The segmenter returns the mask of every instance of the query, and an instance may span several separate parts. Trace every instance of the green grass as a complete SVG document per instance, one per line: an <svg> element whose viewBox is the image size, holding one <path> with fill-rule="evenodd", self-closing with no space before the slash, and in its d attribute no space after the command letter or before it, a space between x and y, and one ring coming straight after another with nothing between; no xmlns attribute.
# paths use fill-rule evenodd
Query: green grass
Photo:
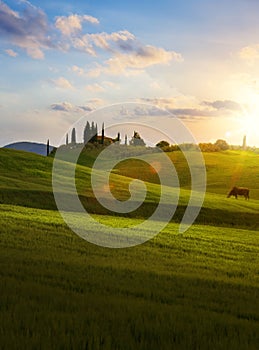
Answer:
<svg viewBox="0 0 259 350"><path fill-rule="evenodd" d="M194 226L184 235L177 234L177 224L169 224L166 229L150 242L134 248L118 250L101 248L81 240L68 229L57 212L11 206L1 205L0 217L1 233L1 283L0 287L1 299L0 330L1 345L3 349L29 349L33 348L52 349L174 349L209 349L256 349L258 341L259 311L258 289L259 285L259 235L257 231L237 230L204 226ZM97 218L113 225L113 217L98 217ZM121 219L128 225L128 219Z"/></svg>
<svg viewBox="0 0 259 350"><path fill-rule="evenodd" d="M252 153L231 151L224 153L210 153L204 154L208 175L208 185L205 202L196 223L235 227L258 229L258 214L259 206L257 192L259 196L258 174L259 164L256 168L259 156ZM52 159L22 152L5 149L0 149L0 168L1 172L0 195L0 203L13 204L44 209L57 209L52 192ZM120 163L110 179L114 195L121 200L126 200L129 196L128 187L132 177L137 173L140 179L148 180L147 184L148 192L147 199L138 210L125 215L129 217L147 218L155 211L160 194L160 187L157 183L156 176L144 162L132 160L130 166L125 162ZM78 165L77 170L77 186L81 201L89 213L97 214L118 215L102 207L96 199L92 191L90 181L91 171L89 167ZM168 155L173 159L175 166L179 173L181 183L182 181L179 206L172 221L180 222L185 211L190 196L189 185L184 186L188 177L187 164L180 152L173 152ZM243 178L242 183L251 188L251 201L245 201L242 197L237 200L233 198L226 199L226 193L228 189L227 183L230 176L230 171L238 167L240 162L245 164L242 169ZM66 173L67 168L72 166L68 163L64 163L64 174L61 179L64 184L67 180ZM171 206L171 198L174 192L168 196L168 205ZM215 166L218 158L218 167ZM67 201L71 200L68 194ZM126 178L126 169L128 169ZM217 174L214 173L217 168Z"/></svg>
<svg viewBox="0 0 259 350"><path fill-rule="evenodd" d="M230 151L219 153L204 153L208 178L206 197L199 216L193 226L183 235L178 234L179 224L190 197L190 176L186 162L180 152L169 153L179 174L181 186L179 205L172 222L155 238L140 246L124 249L108 249L95 246L81 239L68 228L57 211L52 191L52 159L18 151L0 149L0 271L1 275L0 292L0 339L1 349L184 349L257 349L259 340L259 219L259 171L258 155L248 152ZM124 201L129 196L128 185L137 172L140 178L147 182L148 193L146 202L136 211L124 216L120 216L101 207L96 200L90 186L91 167L96 155L94 149L90 155L82 154L77 170L77 187L83 205L97 220L113 227L130 226L139 223L150 215L156 208L160 192L157 177L150 166L135 160L118 164L110 178L114 195ZM226 198L226 193L233 183L251 188L251 200ZM64 170L61 181L68 181L66 171L71 164L63 162ZM175 190L169 188L168 206Z"/></svg>
<svg viewBox="0 0 259 350"><path fill-rule="evenodd" d="M207 174L207 192L221 194L227 194L230 188L235 185L240 186L249 187L251 191L251 197L258 200L259 198L259 155L252 152L240 151L225 151L223 152L207 152L202 153L205 161ZM145 181L158 183L158 179L143 162L137 161L127 160L117 165L115 170L117 174L125 175L134 178L136 174L140 174L141 178ZM187 162L184 156L180 151L165 153L171 159L175 166L179 176L180 182L182 188L191 189L191 181L189 169ZM146 156L147 161L149 160L150 156Z"/></svg>

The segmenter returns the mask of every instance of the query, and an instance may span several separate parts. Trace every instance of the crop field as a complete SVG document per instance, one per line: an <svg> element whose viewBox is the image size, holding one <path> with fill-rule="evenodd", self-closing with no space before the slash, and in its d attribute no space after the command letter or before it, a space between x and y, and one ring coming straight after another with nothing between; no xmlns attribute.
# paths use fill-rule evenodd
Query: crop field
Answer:
<svg viewBox="0 0 259 350"><path fill-rule="evenodd" d="M194 225L183 234L178 233L179 225L190 196L190 181L187 165L179 152L169 153L179 174L181 185L179 206L171 222L153 239L137 247L120 249L110 249L96 246L81 239L67 227L56 208L51 185L53 159L17 151L0 149L0 278L0 339L1 349L186 349L257 349L259 341L259 170L258 155L248 152L230 151L204 154L207 172L207 191L203 207ZM116 215L100 206L90 188L91 164L95 154L91 154L89 162L83 162L77 168L77 186L81 201L87 210L96 220L112 227L124 227L137 224L147 218L156 207L159 197L159 185L157 179L147 166L132 161L119 163L111 176L111 183L116 184L115 195L120 199L126 199L128 184L138 168L140 176L147 184L148 191L147 200L139 210L128 215ZM251 188L251 200L226 198L227 191L234 183Z"/></svg>

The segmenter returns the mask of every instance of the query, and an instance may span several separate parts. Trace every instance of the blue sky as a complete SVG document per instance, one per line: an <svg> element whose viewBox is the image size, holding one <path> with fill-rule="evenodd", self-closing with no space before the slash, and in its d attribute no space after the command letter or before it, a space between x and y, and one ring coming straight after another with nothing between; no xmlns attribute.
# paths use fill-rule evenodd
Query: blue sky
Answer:
<svg viewBox="0 0 259 350"><path fill-rule="evenodd" d="M259 86L259 23L258 19L259 5L256 0L199 1L129 1L13 1L0 1L0 146L19 139L45 142L48 137L56 145L73 123L89 112L113 103L136 102L150 103L168 111L182 120L199 142L214 141L220 137L232 144L241 144L243 135L247 134L248 144L258 146ZM170 125L170 119L163 116L138 113L135 122L144 122L167 132ZM108 125L117 121L109 117L104 121ZM126 114L121 120L128 121Z"/></svg>

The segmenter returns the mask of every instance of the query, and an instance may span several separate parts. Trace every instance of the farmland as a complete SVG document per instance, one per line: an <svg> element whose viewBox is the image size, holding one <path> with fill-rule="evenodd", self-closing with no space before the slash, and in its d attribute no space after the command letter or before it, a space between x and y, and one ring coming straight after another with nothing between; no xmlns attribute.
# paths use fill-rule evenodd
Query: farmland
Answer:
<svg viewBox="0 0 259 350"><path fill-rule="evenodd" d="M52 159L23 152L0 149L1 184L0 191L0 229L1 271L0 337L2 349L174 349L256 349L259 339L259 235L258 231L259 189L258 155L248 152L230 151L204 154L207 172L207 193L201 212L194 225L185 234L178 234L179 224L190 195L190 186L187 165L180 153L174 152L170 154L178 171L181 184L179 207L172 220L163 231L150 241L134 248L118 249L109 249L93 245L81 239L67 227L56 208L51 185ZM130 179L136 173L135 168L148 185L148 197L138 213L120 216L103 209L96 201L90 188L91 167L87 167L87 155L83 164L78 167L78 190L83 204L95 219L112 227L134 225L144 220L155 207L159 197L159 185L157 179L145 166L133 161L120 163L110 179L116 186L116 196L124 198ZM226 198L226 193L234 182L249 187L251 191L251 200Z"/></svg>

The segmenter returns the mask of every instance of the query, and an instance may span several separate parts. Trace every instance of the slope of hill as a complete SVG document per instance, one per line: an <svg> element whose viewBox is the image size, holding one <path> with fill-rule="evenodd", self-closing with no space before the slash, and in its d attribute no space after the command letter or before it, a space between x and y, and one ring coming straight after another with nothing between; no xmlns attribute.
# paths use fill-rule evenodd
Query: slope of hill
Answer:
<svg viewBox="0 0 259 350"><path fill-rule="evenodd" d="M52 191L52 158L40 156L24 152L5 149L0 149L0 203L21 205L34 208L51 209L57 209ZM246 185L252 188L251 201L245 201L242 197L238 200L226 198L226 185L222 179L218 186L211 187L219 192L217 193L207 191L205 200L199 216L196 222L198 223L215 225L240 227L254 229L258 228L259 223L257 217L259 210L259 202L254 199L258 191L258 186L255 180L258 175L254 166L255 159L252 156L251 167L253 171L250 176L245 177L247 180ZM91 169L85 166L77 165L76 179L77 187L80 198L87 211L91 213L101 214L118 215L101 206L95 197L91 188ZM146 182L148 191L146 200L139 209L125 215L129 217L134 217L145 218L150 216L156 208L160 197L160 185L154 183ZM131 178L119 174L118 169L116 169L117 173L111 175L110 179L112 191L117 199L122 200L129 198L129 193L128 189ZM235 166L231 163L235 156L231 154L218 154L218 167L215 166L216 158L213 159L212 165L208 163L207 167L209 181L221 178L222 173L222 168L227 162L229 169ZM187 187L180 190L180 198L178 207L173 219L176 222L180 222L186 208L190 195L190 191ZM137 171L139 176L149 181L147 169ZM174 194L174 189L168 187L168 205L171 205L171 200ZM64 163L64 173L61 180L66 183L66 169L72 165L69 163ZM180 154L178 168L184 168L185 164L180 160ZM135 168L131 163L132 166L127 168L131 171ZM153 180L153 174L152 172L149 179ZM187 175L183 171L183 179ZM208 183L208 188L210 191L210 183ZM67 194L67 199L69 202L69 194ZM229 159L228 163L225 159Z"/></svg>
<svg viewBox="0 0 259 350"><path fill-rule="evenodd" d="M233 185L240 186L249 187L251 191L251 198L255 199L259 199L259 155L253 152L239 150L239 151L230 150L232 151L212 152L202 152L206 166L207 178L207 192L226 195ZM115 174L121 175L135 179L136 175L144 181L154 183L159 183L159 177L151 170L150 166L139 160L129 159L117 164L113 170ZM165 153L172 161L177 171L181 187L187 189L191 189L191 180L189 166L182 152L178 151ZM101 151L94 148L83 150L79 158L78 163L91 168L96 158ZM134 157L134 151L130 150L129 146L127 151L122 147L120 153ZM145 155L146 162L152 163L154 155L147 152ZM67 158L72 160L76 151L75 149L68 149L69 155Z"/></svg>
<svg viewBox="0 0 259 350"><path fill-rule="evenodd" d="M164 231L151 241L134 248L126 249L107 249L95 246L81 239L70 231L56 211L33 209L0 204L0 225L1 229L0 250L1 279L0 288L1 302L0 315L0 333L1 349L116 349L120 350L145 349L211 349L215 350L230 349L258 349L259 303L258 293L259 281L258 268L259 258L258 232L253 231L195 225L184 235L176 234L178 225L170 223ZM99 217L95 217L112 225L124 222L129 223L127 218ZM131 219L131 224L137 224L139 220Z"/></svg>
<svg viewBox="0 0 259 350"><path fill-rule="evenodd" d="M41 155L45 156L47 151L46 146L46 144L30 142L14 142L16 143L12 143L5 146L2 148L7 148L11 149L18 150L35 153ZM53 146L49 146L50 152L53 150Z"/></svg>
<svg viewBox="0 0 259 350"><path fill-rule="evenodd" d="M93 245L81 239L68 228L55 208L51 182L53 158L7 149L0 149L0 273L1 277L0 290L1 299L0 316L0 342L3 349L68 349L156 349L257 349L259 317L258 224L259 200L227 199L224 193L226 185L223 180L222 167L231 180L231 168L235 169L234 159L240 157L232 153L216 154L207 156L208 188L204 204L196 223L183 235L178 233L178 223L187 204L190 193L185 172L187 168L179 154L173 154L179 174L184 173L182 182L187 184L182 188L179 208L172 222L152 240L134 248L126 249L107 249ZM91 168L79 165L76 172L77 187L83 203L89 212L106 215L93 215L95 219L109 226L123 227L140 223L155 207L159 199L160 187L147 167L138 172L139 176L154 183L147 183L149 192L147 201L138 213L132 213L131 217L115 217L98 205L90 188ZM127 199L130 177L119 175L119 171L125 175L125 169L118 167L110 178L114 185L115 195L122 199ZM254 191L259 188L256 176L257 165L254 158L246 157L244 170L251 169L251 176L243 177ZM66 170L70 163L62 163L64 170L61 180L67 182ZM139 168L137 164L131 163L129 169Z"/></svg>
<svg viewBox="0 0 259 350"><path fill-rule="evenodd" d="M206 165L207 179L207 192L226 195L230 188L235 185L240 186L249 187L251 191L251 198L259 199L259 155L252 152L238 151L226 151L222 152L217 152L203 153L204 160ZM132 160L126 160L126 161L119 163L114 170L118 174L135 178L135 174L142 174L143 181L158 183L158 179L143 162ZM178 173L181 186L186 189L191 189L191 179L188 164L183 154L179 151L166 153L173 163ZM146 156L147 163L150 156Z"/></svg>

